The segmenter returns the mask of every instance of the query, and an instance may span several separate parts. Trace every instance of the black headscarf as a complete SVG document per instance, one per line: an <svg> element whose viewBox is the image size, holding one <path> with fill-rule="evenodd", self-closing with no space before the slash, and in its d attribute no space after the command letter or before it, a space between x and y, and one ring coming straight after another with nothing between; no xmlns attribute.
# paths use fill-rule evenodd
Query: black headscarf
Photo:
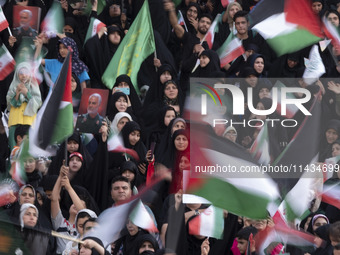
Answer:
<svg viewBox="0 0 340 255"><path fill-rule="evenodd" d="M121 133L123 138L124 146L127 148L135 150L139 156L140 162L145 160L145 156L147 151L146 148L141 139L133 146L130 144L129 140L129 136L131 132L136 131L140 131L141 133L141 129L138 123L134 121L129 121L131 122L126 123L124 127L122 128Z"/></svg>
<svg viewBox="0 0 340 255"><path fill-rule="evenodd" d="M118 47L120 43L118 45L112 44L108 36L116 31L121 35L121 42L123 38L123 33L119 27L115 26L107 26L108 35L103 34L100 38L96 35L88 39L84 46L85 55L84 53L84 60L89 68L89 74L91 78L91 87L107 89L107 88L102 82L101 78L112 58Z"/></svg>
<svg viewBox="0 0 340 255"><path fill-rule="evenodd" d="M128 99L126 95L122 92L118 91L111 95L108 103L107 110L107 114L110 121L112 121L117 113L119 112L115 105L115 104L119 99L121 97L125 98L125 99L128 103ZM129 111L128 113L131 115L131 114Z"/></svg>
<svg viewBox="0 0 340 255"><path fill-rule="evenodd" d="M265 65L265 57L263 55L255 53L256 54L253 54L248 57L246 65L250 67L253 67L254 69L254 64L256 59L258 58L262 58ZM261 72L263 73L257 73L257 76L260 77L265 77L264 70L265 72L265 67L263 71Z"/></svg>
<svg viewBox="0 0 340 255"><path fill-rule="evenodd" d="M159 144L156 148L155 153L155 158L156 162L161 162L161 161L164 157L165 154L170 150L173 133L172 134L172 129L175 123L179 122L177 121L182 121L186 124L185 120L181 118L174 118L176 119L171 120L165 132L161 137L160 143Z"/></svg>
<svg viewBox="0 0 340 255"><path fill-rule="evenodd" d="M133 180L131 182L131 186L132 188L137 185L136 184L139 172L137 166L134 162L130 161L124 161L120 166L120 173L121 175L127 170L131 171L135 176Z"/></svg>
<svg viewBox="0 0 340 255"><path fill-rule="evenodd" d="M151 243L156 253L157 250L158 252L159 246L155 238L150 234L145 234L140 236L139 236L137 240L136 250L134 254L137 255L139 255L139 250L141 246L142 246L145 241L146 243L146 241Z"/></svg>
<svg viewBox="0 0 340 255"><path fill-rule="evenodd" d="M114 54L117 50L120 43L123 39L124 35L123 31L119 27L115 25L110 25L112 26L107 27L107 36L103 37L107 40L104 40L108 43L105 45L107 45L110 51L110 60L111 60ZM109 39L109 35L114 33L117 32L120 36L120 42L117 44L113 44Z"/></svg>
<svg viewBox="0 0 340 255"><path fill-rule="evenodd" d="M119 75L116 79L116 83L115 81L114 87L117 87L121 82L125 82L129 85L130 91L129 99L130 99L132 109L134 114L138 117L140 112L142 108L142 105L140 100L129 76L125 74L121 74L123 75Z"/></svg>
<svg viewBox="0 0 340 255"><path fill-rule="evenodd" d="M197 11L197 18L196 18L198 21L201 16L201 9L198 3L190 2L188 6L184 9L183 8L182 14L187 28L189 33L191 33L195 35L197 34L197 32L195 28L190 22L187 17L187 13L190 7L195 7Z"/></svg>
<svg viewBox="0 0 340 255"><path fill-rule="evenodd" d="M78 77L75 73L72 73L72 77L75 81L77 83L77 87L76 87L75 91L72 92L72 98L73 112L76 113L78 112L80 103L81 95L82 95L81 90L81 86L80 81Z"/></svg>
<svg viewBox="0 0 340 255"><path fill-rule="evenodd" d="M86 237L81 240L84 241L88 239L90 239L98 243L100 246L104 248L105 253L103 254L107 255L111 254L106 250L102 241L98 238L89 236L90 237ZM92 248L91 251L92 253L90 254L95 255L100 255L100 253L94 248ZM78 248L79 248L80 251L80 243Z"/></svg>
<svg viewBox="0 0 340 255"><path fill-rule="evenodd" d="M324 162L324 160L332 156L332 144L330 144L327 142L326 135L326 131L330 129L335 129L339 137L338 136L338 140L340 136L340 120L335 119L331 119L333 120L330 120L326 128L323 133L323 139L321 139L321 141L319 153L319 160L320 162Z"/></svg>
<svg viewBox="0 0 340 255"><path fill-rule="evenodd" d="M180 129L174 132L171 139L171 143L167 151L165 151L163 156L160 162L166 166L167 167L174 170L175 169L176 159L179 154L182 154L188 151L190 151L190 136L186 130ZM180 152L176 149L175 144L175 140L179 135L183 135L187 138L188 142L188 146L185 150L185 151Z"/></svg>
<svg viewBox="0 0 340 255"><path fill-rule="evenodd" d="M109 13L110 9L110 7L114 4L118 5L121 10L121 12L122 14L121 1L117 0L108 0L105 7L101 13L98 17L99 21L100 20L108 26L114 24L119 26L122 27L121 20L121 13L120 15L115 17L111 17Z"/></svg>
<svg viewBox="0 0 340 255"><path fill-rule="evenodd" d="M57 152L56 156L52 157L52 161L49 167L48 174L49 175L59 175L60 169L62 165L65 158L65 147L67 143L68 142L72 140L77 142L79 145L78 151L83 157L83 161L82 168L86 170L91 163L93 159L91 155L88 151L86 147L84 146L79 133L75 132L68 138L66 143L62 143L60 147ZM67 152L67 161L70 154L71 153Z"/></svg>
<svg viewBox="0 0 340 255"><path fill-rule="evenodd" d="M174 69L171 65L166 64L162 64L158 69L157 74L157 78L150 86L143 104L144 110L146 110L148 106L162 97L163 93L162 88L163 90L163 85L160 80L160 76L167 71L171 74L171 78L172 80L176 80L176 73ZM147 123L147 120L145 120L145 123Z"/></svg>
<svg viewBox="0 0 340 255"><path fill-rule="evenodd" d="M224 74L222 72L220 68L220 60L217 53L215 51L211 50L206 50L202 52L200 56L207 56L210 60L210 62L204 67L198 66L196 70L191 76L192 77L223 77Z"/></svg>
<svg viewBox="0 0 340 255"><path fill-rule="evenodd" d="M147 135L146 144L148 148L152 141L157 142L155 143L159 145L161 140L161 137L166 133L167 127L164 122L164 120L165 116L168 111L172 111L174 113L175 119L177 114L174 108L170 106L164 106L159 112L159 113L156 120L154 120L154 122L146 131L146 137Z"/></svg>

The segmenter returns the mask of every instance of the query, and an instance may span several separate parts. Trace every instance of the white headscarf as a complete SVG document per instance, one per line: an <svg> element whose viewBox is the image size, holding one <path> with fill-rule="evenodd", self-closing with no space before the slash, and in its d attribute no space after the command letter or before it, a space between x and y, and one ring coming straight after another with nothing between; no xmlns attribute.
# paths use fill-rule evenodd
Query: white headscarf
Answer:
<svg viewBox="0 0 340 255"><path fill-rule="evenodd" d="M27 105L24 111L24 115L29 116L34 116L37 112L42 103L41 95L38 83L36 81L32 76L33 70L32 71L32 66L33 65L28 62L23 62L18 65L17 66L15 72L14 77L10 86L6 97L8 110L10 110L11 106L10 102L15 96L17 87L21 82L19 78L19 73L22 69L26 69L28 70L26 71L30 73L30 77L29 80L25 83L25 87L27 88L29 93L31 94L31 97L28 101L23 94L20 94L19 99L20 103L27 102Z"/></svg>
<svg viewBox="0 0 340 255"><path fill-rule="evenodd" d="M118 134L119 132L117 125L120 120L124 117L128 118L130 122L131 120L132 122L132 118L129 113L123 112L118 112L115 116L111 124L111 128L114 134Z"/></svg>
<svg viewBox="0 0 340 255"><path fill-rule="evenodd" d="M25 203L21 205L20 212L20 221L21 231L24 227L24 224L23 217L26 212L29 208L32 208L36 210L37 216L37 217L39 216L39 212L36 206L32 204L28 203Z"/></svg>

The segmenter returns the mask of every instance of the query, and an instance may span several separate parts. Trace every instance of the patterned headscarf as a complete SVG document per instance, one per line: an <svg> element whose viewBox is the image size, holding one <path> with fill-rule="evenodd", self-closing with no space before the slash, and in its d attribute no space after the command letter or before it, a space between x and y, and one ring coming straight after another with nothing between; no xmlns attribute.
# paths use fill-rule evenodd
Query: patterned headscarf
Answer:
<svg viewBox="0 0 340 255"><path fill-rule="evenodd" d="M64 60L63 56L62 58L59 52L59 44L61 43L65 45L67 47L71 47L73 51L72 54L72 72L76 74L77 76L81 74L84 71L88 72L88 68L84 63L84 62L79 59L79 54L78 49L76 43L73 39L68 37L64 37L58 41L57 48L58 56L58 60L59 62L63 62Z"/></svg>

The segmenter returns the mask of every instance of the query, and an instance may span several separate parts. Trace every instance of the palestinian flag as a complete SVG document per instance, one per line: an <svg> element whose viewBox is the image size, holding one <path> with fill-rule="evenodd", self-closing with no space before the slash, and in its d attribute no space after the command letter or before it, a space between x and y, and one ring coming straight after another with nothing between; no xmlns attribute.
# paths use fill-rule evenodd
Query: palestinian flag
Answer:
<svg viewBox="0 0 340 255"><path fill-rule="evenodd" d="M261 130L257 136L257 137L250 149L250 151L253 156L260 164L267 165L271 162L271 160L269 148L269 143L268 128L267 123L266 121L264 125L261 129Z"/></svg>
<svg viewBox="0 0 340 255"><path fill-rule="evenodd" d="M53 155L56 151L56 149L53 145L64 141L68 137L73 134L73 112L72 101L71 80L72 70L71 51L70 51L65 59L59 75L54 86L37 115L35 123L31 127L29 131L30 147L30 154L36 156L46 155L47 156Z"/></svg>
<svg viewBox="0 0 340 255"><path fill-rule="evenodd" d="M267 217L267 208L271 203L279 198L279 193L276 185L271 178L262 172L256 162L245 149L230 141L222 139L216 135L210 126L205 126L198 124L192 124L190 129L190 135L192 138L190 142L191 154L196 156L191 158L191 177L189 180L186 193L192 194L203 197L212 202L214 206L225 209L237 215L244 216L255 219L263 219ZM250 202L253 205L252 210L248 210ZM252 171L244 171L247 169L252 169Z"/></svg>
<svg viewBox="0 0 340 255"><path fill-rule="evenodd" d="M90 25L89 25L86 36L84 43L85 44L87 40L95 35L99 32L102 27L106 27L106 25L102 22L99 20L95 18L91 17Z"/></svg>
<svg viewBox="0 0 340 255"><path fill-rule="evenodd" d="M97 220L98 224L91 233L91 236L96 237L103 241L105 243L112 243L121 237L122 233L121 229L125 228L127 222L132 213L132 218L136 219L133 214L134 214L134 210L137 206L137 210L139 210L138 205L143 197L150 197L149 191L153 192L158 191L156 187L160 187L159 184L159 180L155 180L150 186L145 188L135 196L130 199L119 204L116 204L110 208L102 212L99 216ZM146 222L142 223L145 227L147 225L153 229L148 219ZM111 220L116 219L118 220Z"/></svg>
<svg viewBox="0 0 340 255"><path fill-rule="evenodd" d="M317 171L312 172L312 171L308 172L306 171L301 177L293 188L289 191L284 200L284 204L286 216L287 221L292 222L296 219L302 219L310 213L309 209L312 201L310 194L314 194L319 193L322 189L323 184L322 179L322 173ZM313 164L308 167L313 167L316 160L312 160Z"/></svg>
<svg viewBox="0 0 340 255"><path fill-rule="evenodd" d="M46 33L46 34L49 38L56 37L57 33L63 33L64 21L63 11L59 2L54 1L53 5L52 6L49 10L44 19L41 25L41 31Z"/></svg>
<svg viewBox="0 0 340 255"><path fill-rule="evenodd" d="M335 207L339 209L340 209L340 190L339 185L335 184L333 185L325 185L322 194L321 192L322 197L322 201Z"/></svg>
<svg viewBox="0 0 340 255"><path fill-rule="evenodd" d="M1 7L0 5L0 31L1 31L9 27L9 24L7 20Z"/></svg>
<svg viewBox="0 0 340 255"><path fill-rule="evenodd" d="M315 236L289 227L290 226L278 224L274 221L276 225L272 228L268 227L264 230L259 232L255 235L256 251L259 254L284 254L285 247L283 244L287 245L291 245L299 248L303 250L307 247L313 247L314 243Z"/></svg>
<svg viewBox="0 0 340 255"><path fill-rule="evenodd" d="M204 210L201 214L196 217L189 222L189 233L192 235L199 235L209 237L213 237L218 239L222 239L223 238L224 226L224 221L223 210L219 208L213 206L209 206L208 208Z"/></svg>
<svg viewBox="0 0 340 255"><path fill-rule="evenodd" d="M18 226L17 226L12 222L11 221L7 215L7 214L2 212L0 215L0 254L31 254L31 252L27 248L23 239Z"/></svg>
<svg viewBox="0 0 340 255"><path fill-rule="evenodd" d="M112 131L107 141L108 151L115 152L120 152L125 153L131 155L134 159L139 160L139 157L136 151L132 149L128 149L124 147L124 144L122 139L119 135L115 134L111 134L114 133Z"/></svg>
<svg viewBox="0 0 340 255"><path fill-rule="evenodd" d="M278 56L289 53L295 52L319 41L323 39L323 34L321 31L321 23L318 16L314 14L311 8L311 2L308 0L302 0L298 1L294 0L278 0L274 1L270 0L262 0L250 14L250 17L252 29L260 33L264 39L266 39L268 43L276 52Z"/></svg>
<svg viewBox="0 0 340 255"><path fill-rule="evenodd" d="M132 223L141 228L149 231L150 232L157 233L158 231L157 227L155 226L154 221L152 217L145 207L143 203L139 200L132 212L131 212L129 217L132 222Z"/></svg>
<svg viewBox="0 0 340 255"><path fill-rule="evenodd" d="M231 62L238 57L244 53L245 51L242 44L241 40L236 37L233 33L230 33L228 37L221 47L216 51L218 53L220 60L220 65L222 69L226 64L227 64Z"/></svg>
<svg viewBox="0 0 340 255"><path fill-rule="evenodd" d="M282 171L275 173L273 176L279 185L282 195L287 194L295 185L301 176L306 172L311 171L310 165L313 161L318 153L319 149L318 147L320 130L321 106L316 96L312 105L309 111L312 115L307 115L299 127L299 128L289 143L273 164L273 166L278 166L282 168L284 167L291 170L289 173Z"/></svg>
<svg viewBox="0 0 340 255"><path fill-rule="evenodd" d="M10 73L14 71L15 67L15 61L12 56L9 52L4 44L3 43L0 49L0 80L4 80Z"/></svg>
<svg viewBox="0 0 340 255"><path fill-rule="evenodd" d="M206 41L209 47L209 49L213 49L212 48L214 41L215 33L217 33L219 29L219 25L222 21L222 17L221 14L217 14L217 15L214 20L209 29L205 35L202 41Z"/></svg>

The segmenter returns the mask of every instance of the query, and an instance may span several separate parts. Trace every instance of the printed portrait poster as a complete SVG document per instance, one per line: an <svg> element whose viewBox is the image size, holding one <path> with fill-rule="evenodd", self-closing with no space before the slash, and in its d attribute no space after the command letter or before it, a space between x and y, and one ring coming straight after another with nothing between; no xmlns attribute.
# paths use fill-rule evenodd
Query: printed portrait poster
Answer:
<svg viewBox="0 0 340 255"><path fill-rule="evenodd" d="M27 6L21 6L15 5L13 8L13 28L12 32L13 36L17 37L17 39L23 37L36 37L38 34L41 14L41 10L39 7Z"/></svg>
<svg viewBox="0 0 340 255"><path fill-rule="evenodd" d="M90 133L95 134L99 133L99 130L106 115L106 111L108 100L109 91L101 89L95 89L85 88L82 95L76 125L76 131L84 133Z"/></svg>

